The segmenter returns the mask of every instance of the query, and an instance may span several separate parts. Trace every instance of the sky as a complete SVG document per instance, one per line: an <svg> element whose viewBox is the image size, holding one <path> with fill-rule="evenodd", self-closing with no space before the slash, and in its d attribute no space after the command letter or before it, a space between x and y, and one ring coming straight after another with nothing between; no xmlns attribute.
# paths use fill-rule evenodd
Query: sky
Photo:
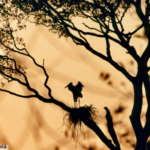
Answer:
<svg viewBox="0 0 150 150"><path fill-rule="evenodd" d="M81 106L87 105L91 104L98 109L100 115L98 124L105 132L109 136L106 129L105 112L104 107L107 106L112 113L121 105L127 108L122 115L118 115L114 120L121 120L123 116L123 121L127 123L127 127L131 127L128 116L129 116L132 108L132 86L122 74L114 69L111 65L88 52L84 47L75 45L70 39L62 38L59 39L58 36L51 33L45 27L39 26L29 25L26 30L20 33L24 38L28 51L36 60L40 64L42 64L44 59L46 71L49 75L49 79L48 84L52 90L53 97L63 102L72 108L74 104L73 102L72 93L64 87L71 82L75 85L80 80L84 86L82 93L83 93L83 97L81 100ZM77 144L71 138L70 132L63 124L63 118L66 112L53 104L46 104L34 98L26 99L20 98L1 92L0 111L0 119L1 123L0 128L1 130L0 141L9 145L10 150L34 150L32 149L41 150L49 150L47 149L56 150L58 146L62 150L81 150L90 145L95 145L98 147L103 146L102 142L99 139L91 130L84 126L85 138L81 135ZM47 97L47 90L43 85L45 77L42 71L33 65L33 63L28 59L15 55L18 61L28 67L27 72L31 85L39 91L41 95ZM125 65L125 67L131 74L136 75L136 64L130 66L130 62L133 61L129 55L119 46L111 42L111 47L113 51L112 55L116 61ZM132 29L140 23L135 16L127 16L125 20L127 31ZM140 55L146 44L146 41L140 38L135 37L131 42L137 49ZM88 37L94 47L105 53L105 44L104 40L99 40ZM27 90L21 86L15 83L7 84L5 88L16 91L19 93L29 94ZM101 72L110 74L110 79L108 80L113 82L112 86L108 85L108 81L103 81L100 77ZM124 132L124 130L116 127L117 132ZM143 34L142 30L137 34ZM78 20L79 26L81 21L83 20ZM108 150L105 146L104 150ZM132 23L134 19L135 24Z"/></svg>

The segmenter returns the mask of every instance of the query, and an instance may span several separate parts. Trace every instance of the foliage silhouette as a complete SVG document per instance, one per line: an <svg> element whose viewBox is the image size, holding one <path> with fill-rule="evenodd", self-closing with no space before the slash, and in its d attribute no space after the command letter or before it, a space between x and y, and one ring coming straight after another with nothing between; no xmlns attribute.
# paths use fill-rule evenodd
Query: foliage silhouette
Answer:
<svg viewBox="0 0 150 150"><path fill-rule="evenodd" d="M132 83L133 87L134 95L133 108L130 116L130 120L136 137L136 143L135 150L142 150L146 149L146 143L150 134L150 91L150 85L148 72L150 68L148 65L148 61L150 56L150 37L149 12L150 4L148 0L145 0L143 7L142 4L143 0L76 0L78 1L64 0L32 0L28 1L24 0L9 0L0 2L1 22L4 22L0 28L1 32L0 40L1 48L5 53L0 56L0 72L4 79L8 81L15 81L29 89L32 93L31 95L21 95L11 91L1 88L0 90L23 98L29 98L34 97L46 103L53 103L59 106L66 111L70 113L74 110L58 100L55 99L51 94L51 89L47 84L49 77L44 66L44 60L42 65L38 64L34 58L28 52L22 39L15 36L15 31L24 29L26 26L26 21L38 25L44 25L53 33L58 34L59 37L63 36L71 38L76 45L84 46L88 51L107 62L120 72ZM27 75L25 73L25 68L19 65L14 59L9 56L10 53L16 53L20 55L23 55L31 59L35 65L42 69L46 77L44 84L48 91L49 98L46 98L40 95L39 92L30 85ZM119 150L120 146L113 128L113 125L109 110L108 108L105 108L107 113L106 117L108 124L108 130L114 143L106 137L102 131L91 118L82 118L82 122L95 132L110 150ZM129 55L133 58L137 65L137 73L135 76L131 75L123 65L118 63L113 59L110 41L117 44L126 50L126 55ZM133 8L137 11L134 11L142 23L134 31L126 32L123 21L128 11ZM144 32L148 42L146 47L141 55L139 55L136 49L130 42L132 38L142 27L145 31ZM103 54L100 49L95 50L88 38L88 35L99 39L103 38L106 42L106 54ZM142 107L143 97L142 93L143 87L144 86L148 105L146 115L146 121L144 126L142 126L140 118ZM73 20L77 18L82 18L84 22L83 25L85 30L77 26L76 22ZM11 24L14 19L17 23L17 29L12 28ZM99 75L105 80L109 79L109 74L104 75ZM85 21L89 20L94 24L90 25ZM16 74L22 77L21 79ZM110 86L113 83L109 82Z"/></svg>

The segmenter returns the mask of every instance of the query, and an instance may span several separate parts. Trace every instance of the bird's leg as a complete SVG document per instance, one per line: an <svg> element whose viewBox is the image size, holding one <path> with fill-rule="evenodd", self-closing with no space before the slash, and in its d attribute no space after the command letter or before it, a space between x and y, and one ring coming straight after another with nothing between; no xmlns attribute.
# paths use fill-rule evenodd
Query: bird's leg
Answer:
<svg viewBox="0 0 150 150"><path fill-rule="evenodd" d="M80 98L78 98L79 106L80 108Z"/></svg>
<svg viewBox="0 0 150 150"><path fill-rule="evenodd" d="M74 106L76 109L76 102L74 100Z"/></svg>

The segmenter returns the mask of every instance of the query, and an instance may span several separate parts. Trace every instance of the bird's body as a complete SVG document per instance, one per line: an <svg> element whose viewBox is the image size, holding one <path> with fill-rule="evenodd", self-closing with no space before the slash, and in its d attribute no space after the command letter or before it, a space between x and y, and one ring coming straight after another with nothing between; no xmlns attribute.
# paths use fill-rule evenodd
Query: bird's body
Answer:
<svg viewBox="0 0 150 150"><path fill-rule="evenodd" d="M78 83L75 87L72 82L70 83L64 88L68 87L68 88L73 94L74 104L76 108L77 106L76 105L78 98L82 97L80 98L84 97L83 96L81 92L83 87L84 87L81 82L78 82Z"/></svg>

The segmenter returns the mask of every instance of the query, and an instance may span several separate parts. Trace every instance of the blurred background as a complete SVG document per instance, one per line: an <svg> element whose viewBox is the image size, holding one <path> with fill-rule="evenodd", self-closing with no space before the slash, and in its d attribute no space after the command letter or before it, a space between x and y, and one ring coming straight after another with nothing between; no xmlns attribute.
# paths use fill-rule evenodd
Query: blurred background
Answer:
<svg viewBox="0 0 150 150"><path fill-rule="evenodd" d="M111 65L90 53L84 47L75 45L70 38L58 38L58 36L49 32L48 29L42 26L36 26L31 24L27 26L26 30L17 33L24 38L27 49L37 62L42 65L44 58L45 64L44 65L49 76L48 84L52 90L53 97L63 102L70 107L74 107L74 104L72 94L68 89L64 88L71 81L75 86L79 80L84 86L82 93L81 106L88 105L93 105L99 112L99 118L98 125L109 138L105 117L106 113L103 107L107 106L110 110L113 118L114 126L116 132L121 145L122 150L129 149L127 150L134 149L135 137L130 123L129 116L131 112L133 103L133 92L131 83L119 72L114 69ZM0 91L1 96L0 103L0 144L8 144L10 150L71 150L106 150L108 149L100 140L95 133L85 126L84 129L85 137L81 134L78 135L78 141L74 141L71 137L71 131L64 125L63 118L66 112L53 104L44 103L35 98L26 99L20 98ZM42 70L34 66L33 62L29 59L18 55L15 55L16 60L28 68L26 70L31 85L38 90L41 95L48 98L48 92L44 85L45 77ZM133 76L136 75L136 68L137 66L133 59L129 56L124 49L112 42L111 45L113 59L128 70ZM131 45L134 45L138 54L142 54L147 42L145 38L143 28L132 38ZM126 31L131 31L140 25L140 23L136 15L131 12L124 19ZM95 49L105 54L106 47L105 40L101 39L96 39L92 37L88 37L88 38ZM29 94L28 90L16 83L10 83L5 85L5 88L15 91L22 94ZM141 118L143 125L145 120L144 113L147 106L145 98L144 101L144 105L142 111ZM78 25L81 25L82 20L78 20Z"/></svg>

